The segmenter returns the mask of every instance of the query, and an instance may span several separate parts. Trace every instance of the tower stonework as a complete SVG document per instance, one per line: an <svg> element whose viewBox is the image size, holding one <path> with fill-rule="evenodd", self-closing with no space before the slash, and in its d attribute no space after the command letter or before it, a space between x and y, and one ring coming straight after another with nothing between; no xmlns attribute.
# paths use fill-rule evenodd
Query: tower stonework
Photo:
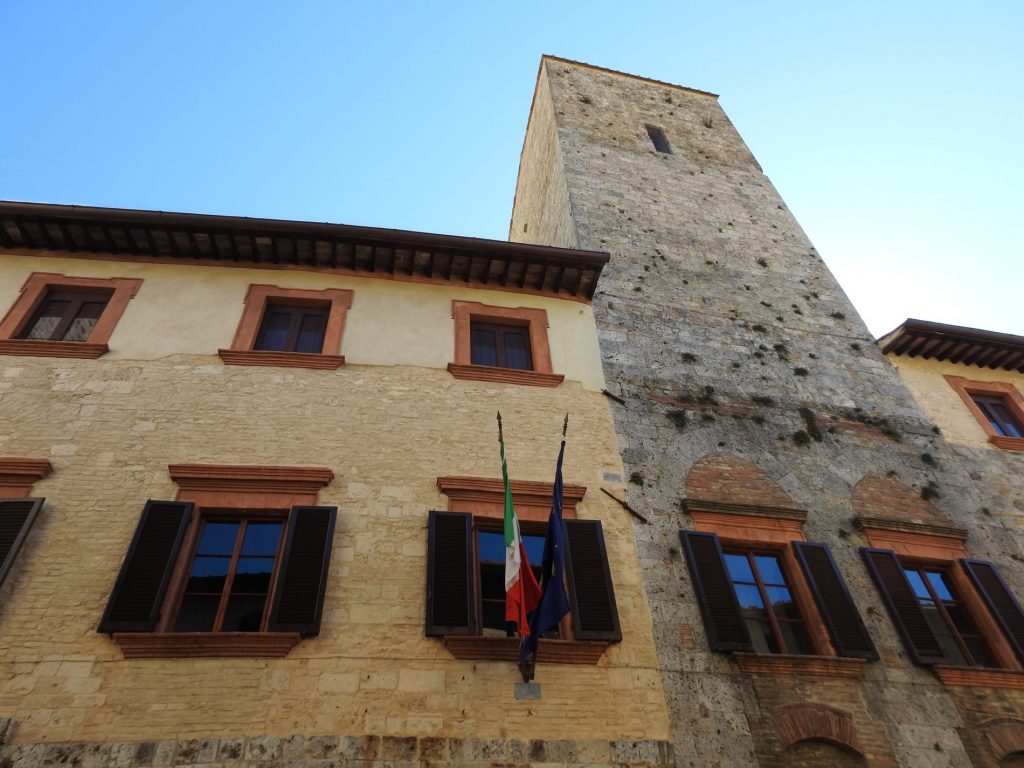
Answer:
<svg viewBox="0 0 1024 768"><path fill-rule="evenodd" d="M912 560L899 548L946 541L951 564L959 553L997 563L1012 591L1024 595L1024 571L1014 522L978 511L1001 507L999 484L983 482L982 459L954 452L916 403L713 95L553 57L542 58L511 217L510 240L610 251L594 303L609 398L625 468L626 501L649 522L633 522L679 765L990 765L1015 758L1024 712L1018 661L993 639L993 652L1015 671L997 679L914 664L861 557L861 547L895 549L904 565ZM816 652L810 655L712 652L680 531L704 530L754 549L773 534L744 535L755 527L827 544L877 651L877 659L851 659L836 650L835 638L804 615ZM658 151L651 137L659 130L671 152ZM980 625L991 619L982 609L973 609Z"/></svg>

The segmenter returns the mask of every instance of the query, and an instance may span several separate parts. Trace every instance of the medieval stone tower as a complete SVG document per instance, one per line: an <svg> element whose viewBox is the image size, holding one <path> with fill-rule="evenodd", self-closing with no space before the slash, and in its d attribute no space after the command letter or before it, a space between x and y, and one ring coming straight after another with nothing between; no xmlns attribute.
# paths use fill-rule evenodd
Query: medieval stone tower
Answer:
<svg viewBox="0 0 1024 768"><path fill-rule="evenodd" d="M1024 593L1020 548L1007 517L978 512L1000 509L999 489L945 443L878 350L861 319L712 94L545 56L541 63L517 185L509 239L611 252L594 304L609 396L625 466L628 503L649 522L633 521L669 706L678 765L989 765L1017 759L1023 710L1018 642L986 600L993 595L964 557L995 562L1015 593ZM965 661L930 613L922 630L908 570L929 577L950 585L949 615L963 607L969 615L957 643L987 645ZM727 604L729 578L739 594L767 590L772 615ZM827 543L829 550L794 542Z"/></svg>

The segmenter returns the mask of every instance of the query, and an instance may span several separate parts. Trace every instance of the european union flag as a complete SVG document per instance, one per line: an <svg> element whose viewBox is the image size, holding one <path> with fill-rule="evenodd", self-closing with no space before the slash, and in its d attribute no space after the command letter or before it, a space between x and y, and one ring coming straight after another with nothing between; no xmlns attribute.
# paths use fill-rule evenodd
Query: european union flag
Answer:
<svg viewBox="0 0 1024 768"><path fill-rule="evenodd" d="M527 683L533 676L533 669L539 636L554 628L569 611L569 602L565 587L564 574L564 531L562 514L563 498L562 467L565 443L563 438L558 457L550 512L541 571L541 583L542 593L538 607L530 617L530 635L525 638L520 648L519 666Z"/></svg>

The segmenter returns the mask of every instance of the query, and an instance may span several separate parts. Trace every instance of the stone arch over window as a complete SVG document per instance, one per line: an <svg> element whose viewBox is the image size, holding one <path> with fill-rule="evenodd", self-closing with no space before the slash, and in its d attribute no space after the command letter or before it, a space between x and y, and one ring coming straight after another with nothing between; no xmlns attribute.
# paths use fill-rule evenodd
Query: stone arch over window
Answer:
<svg viewBox="0 0 1024 768"><path fill-rule="evenodd" d="M855 512L859 517L896 519L906 522L948 524L940 512L928 501L922 498L919 493L901 482L882 473L875 473L864 476L854 487L852 494L852 505Z"/></svg>
<svg viewBox="0 0 1024 768"><path fill-rule="evenodd" d="M1009 765L1015 765L1024 763L1024 720L1010 717L997 717L985 721L979 724L980 729L986 736L997 758Z"/></svg>
<svg viewBox="0 0 1024 768"><path fill-rule="evenodd" d="M864 753L859 741L851 715L841 709L820 704L798 703L775 708L772 715L778 737L782 748L786 749L801 742L814 741L823 741L837 746L862 757Z"/></svg>
<svg viewBox="0 0 1024 768"><path fill-rule="evenodd" d="M712 500L721 503L748 506L794 508L794 502L782 487L763 470L750 462L731 453L719 451L705 456L693 464L687 476L685 486L687 499Z"/></svg>

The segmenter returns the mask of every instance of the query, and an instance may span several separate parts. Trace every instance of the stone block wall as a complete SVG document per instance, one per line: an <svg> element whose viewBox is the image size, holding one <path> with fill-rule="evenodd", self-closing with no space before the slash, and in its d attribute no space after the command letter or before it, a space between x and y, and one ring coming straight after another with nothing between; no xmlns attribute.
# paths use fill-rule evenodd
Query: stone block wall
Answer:
<svg viewBox="0 0 1024 768"><path fill-rule="evenodd" d="M966 718L956 691L938 681L930 671L911 665L857 550L868 542L851 524L858 511L853 492L864 477L886 477L917 497L926 485L939 494L932 500L937 520L967 529L969 553L998 563L1018 595L1024 593L1018 530L997 512L1006 504L988 472L1012 484L1003 466L958 452L946 443L877 348L856 311L712 95L548 57L542 63L538 95L547 94L563 161L577 244L612 252L594 306L608 387L624 404L614 406L616 431L630 485L629 502L651 522L634 524L679 765L837 765L813 741L782 746L771 709L795 692L804 701L839 707L850 717L869 765L987 765L990 756L960 737ZM727 655L710 653L689 574L679 550L678 530L693 527L681 505L692 465L711 454L732 456L762 469L792 506L806 510L805 538L829 544L883 660L867 663L862 680L852 682L743 673ZM543 242L558 231L517 200L509 238ZM536 140L527 136L518 189L531 188ZM707 489L731 482L728 460L698 480ZM648 136L646 125L659 126L671 144L672 154L656 152Z"/></svg>

